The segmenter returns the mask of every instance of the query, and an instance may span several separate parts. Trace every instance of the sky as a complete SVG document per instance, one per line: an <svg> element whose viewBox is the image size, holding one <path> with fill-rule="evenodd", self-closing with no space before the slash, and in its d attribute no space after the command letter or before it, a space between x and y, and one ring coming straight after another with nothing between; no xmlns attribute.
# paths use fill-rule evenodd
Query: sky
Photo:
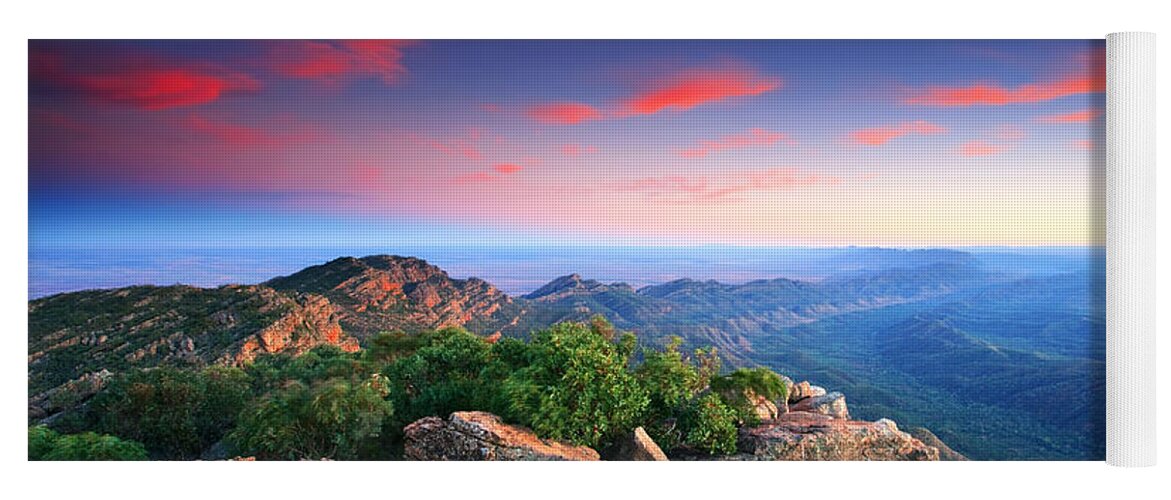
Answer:
<svg viewBox="0 0 1171 500"><path fill-rule="evenodd" d="M256 40L252 41L29 41L29 248L183 248L396 246L491 247L645 245L844 246L1010 246L1099 245L1103 243L1104 40L966 41L694 41Z"/></svg>

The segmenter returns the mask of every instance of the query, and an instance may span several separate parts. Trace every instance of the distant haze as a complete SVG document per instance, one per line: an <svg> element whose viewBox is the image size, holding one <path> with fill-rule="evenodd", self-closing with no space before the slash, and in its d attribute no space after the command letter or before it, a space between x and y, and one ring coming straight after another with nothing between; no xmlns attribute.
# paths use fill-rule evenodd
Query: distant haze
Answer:
<svg viewBox="0 0 1171 500"><path fill-rule="evenodd" d="M895 267L907 267L940 252L969 252L989 270L1014 275L1041 275L1091 271L1102 267L1102 249L1098 247L1006 247L950 250L898 250L871 248L648 247L560 247L552 248L489 249L481 248L384 249L372 248L346 249L171 249L153 250L109 249L30 249L29 296L35 298L62 292L146 284L157 285L185 284L206 287L228 284L254 284L339 257L390 254L420 257L438 266L456 278L479 277L512 295L527 294L556 277L573 274L605 282L625 282L637 288L684 278L735 283L781 277L814 282L834 275Z"/></svg>

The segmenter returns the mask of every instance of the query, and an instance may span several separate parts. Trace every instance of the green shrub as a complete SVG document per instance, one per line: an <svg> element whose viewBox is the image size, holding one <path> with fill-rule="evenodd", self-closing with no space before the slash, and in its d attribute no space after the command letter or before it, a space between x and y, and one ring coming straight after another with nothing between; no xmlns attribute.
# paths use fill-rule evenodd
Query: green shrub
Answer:
<svg viewBox="0 0 1171 500"><path fill-rule="evenodd" d="M385 399L389 392L388 382L382 375L374 375L364 382L354 382L340 378L319 382L311 386L298 380L289 381L286 386L264 397L241 413L238 425L228 436L228 441L242 454L268 460L332 459L347 460L380 457L380 435L384 421L393 414L393 405Z"/></svg>
<svg viewBox="0 0 1171 500"><path fill-rule="evenodd" d="M678 425L683 436L682 445L714 455L730 454L736 452L738 414L735 409L728 407L717 394L709 393L692 401L680 417Z"/></svg>
<svg viewBox="0 0 1171 500"><path fill-rule="evenodd" d="M397 415L396 425L403 426L420 418L433 415L444 417L455 411L472 410L492 411L498 399L499 381L492 383L482 373L493 361L493 346L481 338L462 329L449 328L424 336L412 355L399 358L385 367L382 372L391 382L390 398L394 403Z"/></svg>
<svg viewBox="0 0 1171 500"><path fill-rule="evenodd" d="M595 321L592 327L579 323L562 323L533 334L526 353L529 363L513 372L503 383L504 396L507 401L505 418L529 426L541 436L598 448L611 443L613 439L641 424L650 398L628 369L629 357L635 346L633 336L626 335L617 343L608 340L609 332L605 325Z"/></svg>
<svg viewBox="0 0 1171 500"><path fill-rule="evenodd" d="M122 440L115 437L88 432L79 434L61 435L43 426L29 427L28 437L29 449L28 460L65 461L97 461L144 460L148 458L146 450L141 443Z"/></svg>
<svg viewBox="0 0 1171 500"><path fill-rule="evenodd" d="M234 425L237 415L250 397L248 377L239 368L213 367L198 371L163 368L135 371L114 379L106 389L93 398L87 412L95 430L140 442L155 456L170 459L193 459L221 438Z"/></svg>
<svg viewBox="0 0 1171 500"><path fill-rule="evenodd" d="M787 398L787 386L779 375L766 368L759 367L750 369L741 368L723 376L714 377L711 381L711 389L720 396L727 405L736 411L741 422L753 425L759 423L759 417L755 411L755 399L761 397L773 401Z"/></svg>

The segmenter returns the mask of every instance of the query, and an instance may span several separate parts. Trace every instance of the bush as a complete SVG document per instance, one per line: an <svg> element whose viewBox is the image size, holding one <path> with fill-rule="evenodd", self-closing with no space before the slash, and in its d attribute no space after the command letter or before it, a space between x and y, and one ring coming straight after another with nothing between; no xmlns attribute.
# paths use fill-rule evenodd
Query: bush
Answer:
<svg viewBox="0 0 1171 500"><path fill-rule="evenodd" d="M737 411L729 407L715 394L709 393L692 401L679 419L679 426L683 436L682 445L714 455L730 454L736 452L737 434L736 422L738 417Z"/></svg>
<svg viewBox="0 0 1171 500"><path fill-rule="evenodd" d="M682 344L682 338L672 337L663 351L648 349L642 351L643 362L634 371L635 378L648 394L649 399L644 426L653 440L666 450L682 445L683 437L676 420L696 394L707 386L711 375L711 365L714 359L718 371L718 360L713 351L696 351L696 364L683 356L679 349Z"/></svg>
<svg viewBox="0 0 1171 500"><path fill-rule="evenodd" d="M779 375L766 368L759 367L750 369L744 368L738 369L724 376L714 377L711 381L711 387L723 400L730 407L738 413L740 421L750 424L759 424L759 418L755 412L756 400L762 397L770 401L774 401L787 398L787 386Z"/></svg>
<svg viewBox="0 0 1171 500"><path fill-rule="evenodd" d="M393 414L393 405L384 399L390 393L387 381L382 375L374 375L364 382L357 382L336 378L310 385L298 380L289 381L286 386L264 397L241 413L238 425L228 436L230 443L243 454L270 460L332 459L347 460L377 457L380 453L379 438L384 421Z"/></svg>
<svg viewBox="0 0 1171 500"><path fill-rule="evenodd" d="M515 370L503 383L504 397L507 402L505 418L529 426L541 436L598 448L609 444L617 437L641 423L649 402L647 393L628 370L629 358L635 344L632 335L625 335L616 343L607 339L612 333L606 323L595 320L592 327L579 323L562 323L533 334L526 353L528 364Z"/></svg>
<svg viewBox="0 0 1171 500"><path fill-rule="evenodd" d="M249 380L242 370L233 368L213 367L198 371L163 368L131 372L112 381L108 387L94 398L87 412L97 431L141 442L155 456L172 459L193 459L221 438L234 425L237 415L249 399Z"/></svg>
<svg viewBox="0 0 1171 500"><path fill-rule="evenodd" d="M443 417L455 411L472 410L492 411L499 389L499 383L490 383L481 373L492 361L492 345L481 338L462 329L450 328L427 335L412 355L400 358L383 369L383 373L391 382L390 398L394 402L400 427L425 416L435 415Z"/></svg>
<svg viewBox="0 0 1171 500"><path fill-rule="evenodd" d="M28 459L35 461L45 460L62 461L105 461L128 460L146 460L149 456L141 443L122 440L112 436L96 434L92 432L70 435L61 435L43 426L29 427L28 436L29 451Z"/></svg>

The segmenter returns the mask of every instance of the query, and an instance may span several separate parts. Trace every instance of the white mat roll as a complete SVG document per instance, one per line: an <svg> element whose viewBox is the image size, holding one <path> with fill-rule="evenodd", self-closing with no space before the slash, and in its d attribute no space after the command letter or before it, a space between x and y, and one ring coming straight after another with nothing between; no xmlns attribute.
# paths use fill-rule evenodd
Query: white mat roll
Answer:
<svg viewBox="0 0 1171 500"><path fill-rule="evenodd" d="M1126 32L1107 35L1107 144L1106 148L1107 194L1107 463L1119 466L1151 466L1156 461L1155 416L1155 162L1155 34Z"/></svg>

